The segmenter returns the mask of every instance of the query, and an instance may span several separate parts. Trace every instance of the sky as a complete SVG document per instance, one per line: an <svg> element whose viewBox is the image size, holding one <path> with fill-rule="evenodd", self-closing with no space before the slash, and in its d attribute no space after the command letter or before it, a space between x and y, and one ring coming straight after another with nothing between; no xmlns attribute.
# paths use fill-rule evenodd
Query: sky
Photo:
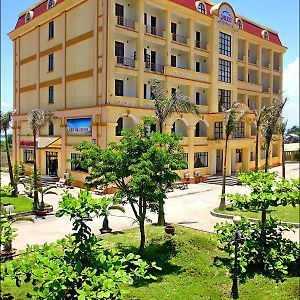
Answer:
<svg viewBox="0 0 300 300"><path fill-rule="evenodd" d="M278 32L282 42L288 49L284 57L284 70L283 89L284 95L289 98L285 108L284 115L285 119L288 120L288 126L299 125L299 0L288 0L284 1L274 0L228 0L237 14L264 25ZM8 32L12 31L17 21L18 15L39 0L1 0L1 110L6 111L13 108L13 49L12 44L7 35Z"/></svg>

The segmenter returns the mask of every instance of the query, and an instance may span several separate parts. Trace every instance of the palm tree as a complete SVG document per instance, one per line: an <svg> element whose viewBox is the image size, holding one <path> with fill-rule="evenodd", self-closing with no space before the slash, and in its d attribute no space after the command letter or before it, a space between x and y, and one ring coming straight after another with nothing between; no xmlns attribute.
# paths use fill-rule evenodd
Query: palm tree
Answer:
<svg viewBox="0 0 300 300"><path fill-rule="evenodd" d="M277 129L278 122L281 116L284 106L287 101L287 98L283 99L282 97L278 97L274 102L273 105L268 108L265 117L265 121L262 127L262 134L265 140L265 149L266 153L265 166L265 172L269 171L268 170L269 162L269 152L272 139L272 138L275 133Z"/></svg>
<svg viewBox="0 0 300 300"><path fill-rule="evenodd" d="M259 169L258 162L259 143L259 137L262 124L264 122L265 118L264 119L267 110L265 105L260 111L255 110L257 109L252 108L252 112L253 112L255 116L255 120L251 123L254 125L256 132L256 144L255 151L255 172L258 172L258 167Z"/></svg>
<svg viewBox="0 0 300 300"><path fill-rule="evenodd" d="M187 97L176 91L169 97L164 93L164 89L161 83L157 79L153 79L151 83L151 93L152 93L155 106L155 114L157 118L159 126L159 132L163 134L163 129L166 124L166 120L175 114L182 113L191 113L195 115L200 116L200 111L198 107L191 101ZM158 226L165 226L164 204L163 200L159 202L158 217Z"/></svg>
<svg viewBox="0 0 300 300"><path fill-rule="evenodd" d="M34 203L33 205L35 210L38 209L39 202L38 197L38 186L37 165L36 159L37 145L37 139L39 132L40 129L46 126L46 124L54 118L54 114L51 112L46 112L42 110L38 109L35 109L28 113L29 119L28 117L28 122L31 133L32 132L34 145L34 149L33 170L33 176L34 180L33 189Z"/></svg>
<svg viewBox="0 0 300 300"><path fill-rule="evenodd" d="M219 209L221 210L225 210L226 206L225 200L225 196L226 174L227 153L228 149L228 141L230 137L233 133L237 125L241 120L247 111L243 109L242 110L241 103L237 102L234 102L228 111L224 111L225 133L225 151L223 165L223 172L222 177L223 175L222 184L222 189L221 200L219 205Z"/></svg>
<svg viewBox="0 0 300 300"><path fill-rule="evenodd" d="M57 187L55 186L48 186L46 187L40 187L39 186L38 191L41 195L41 201L38 209L40 210L44 210L45 209L44 196L47 195L51 194L56 195L57 195L57 193L51 190Z"/></svg>
<svg viewBox="0 0 300 300"><path fill-rule="evenodd" d="M1 117L0 122L1 131L3 131L4 132L5 140L6 151L8 164L10 180L10 183L13 188L12 195L13 197L17 197L18 193L17 185L14 179L13 169L10 154L10 148L8 135L8 131L11 127L12 118L13 112L10 111L6 113L1 113L0 116Z"/></svg>
<svg viewBox="0 0 300 300"><path fill-rule="evenodd" d="M103 209L101 215L102 216L104 216L104 221L103 219L102 227L100 230L100 231L103 235L105 233L109 233L113 230L109 227L108 215L109 217L109 211L112 210L118 210L124 213L125 211L124 207L120 205L107 203L107 204Z"/></svg>
<svg viewBox="0 0 300 300"><path fill-rule="evenodd" d="M283 121L279 123L277 128L278 132L281 136L281 140L282 156L282 177L285 178L285 162L284 145L284 136L287 126L287 121Z"/></svg>

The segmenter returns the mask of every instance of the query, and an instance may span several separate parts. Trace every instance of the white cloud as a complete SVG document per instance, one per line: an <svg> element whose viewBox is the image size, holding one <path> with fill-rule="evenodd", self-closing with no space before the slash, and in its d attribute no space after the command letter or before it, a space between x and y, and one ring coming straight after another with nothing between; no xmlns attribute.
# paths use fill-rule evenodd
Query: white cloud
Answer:
<svg viewBox="0 0 300 300"><path fill-rule="evenodd" d="M283 90L284 96L288 98L288 101L285 107L284 112L284 117L288 120L289 126L295 125L299 125L299 56L295 60L286 66L283 71Z"/></svg>

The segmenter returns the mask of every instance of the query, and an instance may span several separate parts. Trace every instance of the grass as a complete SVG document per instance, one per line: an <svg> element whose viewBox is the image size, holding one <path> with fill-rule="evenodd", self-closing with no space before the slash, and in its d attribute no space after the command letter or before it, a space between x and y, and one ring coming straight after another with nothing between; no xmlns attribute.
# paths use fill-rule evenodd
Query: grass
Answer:
<svg viewBox="0 0 300 300"><path fill-rule="evenodd" d="M299 223L299 204L295 207L289 205L284 207L282 206L271 208L268 210L268 214L269 214L273 217L275 217L282 221L289 222ZM238 209L234 209L230 207L227 207L225 211L222 211L217 208L214 209L214 212L227 214L230 215L235 215L242 216L250 218L255 218L259 219L261 218L261 214L260 212L250 211L243 211Z"/></svg>
<svg viewBox="0 0 300 300"><path fill-rule="evenodd" d="M176 234L173 236L165 235L163 227L150 226L146 226L147 246L145 252L145 259L149 261L156 261L158 266L162 267L162 271L158 271L154 274L157 278L157 281L147 282L142 282L128 288L129 292L126 300L171 300L230 299L231 279L226 267L222 265L218 265L214 262L217 257L223 257L224 253L218 248L216 242L210 239L213 235L180 226L176 226ZM239 284L240 299L258 299L267 300L298 299L298 278L290 278L281 284L262 276L258 275L253 278L248 280L245 284ZM110 234L103 237L104 243L107 247L117 247L123 251L137 252L139 243L139 233L137 229L131 229L123 232ZM5 282L2 287L4 293L10 292L19 300L24 299L24 296L32 287L27 284L18 289L14 284Z"/></svg>
<svg viewBox="0 0 300 300"><path fill-rule="evenodd" d="M1 196L1 204L4 205L12 204L14 207L13 213L26 212L32 211L33 203L34 202L30 199L24 196L13 197L5 196Z"/></svg>

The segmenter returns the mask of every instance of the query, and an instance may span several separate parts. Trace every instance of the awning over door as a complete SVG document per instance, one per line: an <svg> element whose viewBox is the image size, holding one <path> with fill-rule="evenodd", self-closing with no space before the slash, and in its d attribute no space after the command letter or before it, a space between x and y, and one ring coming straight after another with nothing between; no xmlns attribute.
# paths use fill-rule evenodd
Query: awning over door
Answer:
<svg viewBox="0 0 300 300"><path fill-rule="evenodd" d="M37 140L38 144L38 148L40 149L49 148L61 148L61 137L38 137Z"/></svg>

